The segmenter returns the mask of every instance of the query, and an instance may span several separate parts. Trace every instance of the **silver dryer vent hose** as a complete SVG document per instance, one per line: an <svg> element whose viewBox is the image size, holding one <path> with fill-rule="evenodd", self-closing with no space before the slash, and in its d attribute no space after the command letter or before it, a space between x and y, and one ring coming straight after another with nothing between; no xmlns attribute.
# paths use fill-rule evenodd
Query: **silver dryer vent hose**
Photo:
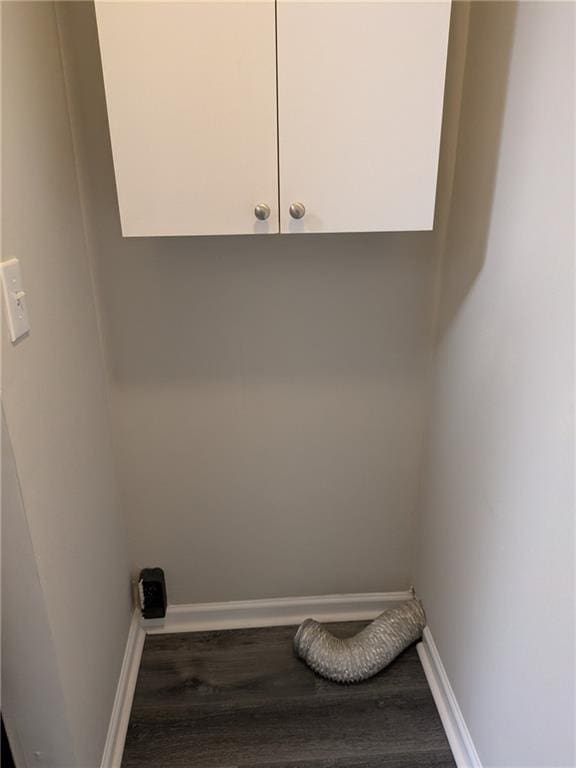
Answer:
<svg viewBox="0 0 576 768"><path fill-rule="evenodd" d="M323 677L341 683L352 683L370 678L383 669L405 649L414 642L420 639L426 623L425 613L419 600L413 599L385 611L355 636L343 639L333 636L322 624L312 619L306 619L300 626L294 638L295 653L306 662L314 671Z"/></svg>

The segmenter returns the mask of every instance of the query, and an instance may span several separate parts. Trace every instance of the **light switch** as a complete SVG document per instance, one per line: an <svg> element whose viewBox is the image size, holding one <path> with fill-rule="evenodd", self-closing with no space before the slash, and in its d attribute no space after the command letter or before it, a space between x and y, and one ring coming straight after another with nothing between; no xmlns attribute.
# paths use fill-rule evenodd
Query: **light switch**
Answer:
<svg viewBox="0 0 576 768"><path fill-rule="evenodd" d="M0 272L2 279L3 295L7 313L8 323L11 341L14 342L29 332L30 328L26 303L26 294L23 288L19 259L13 258L0 264Z"/></svg>

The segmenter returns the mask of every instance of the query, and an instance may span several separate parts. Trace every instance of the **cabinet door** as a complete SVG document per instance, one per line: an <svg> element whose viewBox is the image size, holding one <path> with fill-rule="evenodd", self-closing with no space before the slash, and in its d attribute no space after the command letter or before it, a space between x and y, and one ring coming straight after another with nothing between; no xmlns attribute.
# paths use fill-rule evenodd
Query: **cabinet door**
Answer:
<svg viewBox="0 0 576 768"><path fill-rule="evenodd" d="M450 0L349 1L335 0L277 0L279 140L281 227L282 232L323 232L413 230L432 229L433 223L450 12ZM291 203L303 203L307 212L297 221L288 214Z"/></svg>
<svg viewBox="0 0 576 768"><path fill-rule="evenodd" d="M193 2L102 0L96 3L97 19L122 230L124 236L191 235L278 232L275 16L275 0L197 0ZM257 204L267 204L271 212L266 222L256 219L254 209Z"/></svg>

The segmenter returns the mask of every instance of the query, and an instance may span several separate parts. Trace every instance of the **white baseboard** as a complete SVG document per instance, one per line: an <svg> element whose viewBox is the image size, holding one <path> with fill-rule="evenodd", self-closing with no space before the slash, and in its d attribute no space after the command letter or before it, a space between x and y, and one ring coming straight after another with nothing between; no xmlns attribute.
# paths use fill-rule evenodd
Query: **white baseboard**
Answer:
<svg viewBox="0 0 576 768"><path fill-rule="evenodd" d="M272 626L297 625L306 618L312 617L322 621L348 621L372 619L387 608L395 604L412 598L413 594L410 590L400 592L374 593L267 599L244 601L182 605L172 605L168 607L166 619L159 621L143 621L142 625L148 634L203 631Z"/></svg>
<svg viewBox="0 0 576 768"><path fill-rule="evenodd" d="M483 768L467 727L429 628L425 627L423 634L423 641L416 646L427 680L435 701L438 711L458 768Z"/></svg>
<svg viewBox="0 0 576 768"><path fill-rule="evenodd" d="M101 768L120 768L138 673L145 639L145 630L141 627L139 611L135 610L132 619L128 635L124 657L119 678L101 764Z"/></svg>

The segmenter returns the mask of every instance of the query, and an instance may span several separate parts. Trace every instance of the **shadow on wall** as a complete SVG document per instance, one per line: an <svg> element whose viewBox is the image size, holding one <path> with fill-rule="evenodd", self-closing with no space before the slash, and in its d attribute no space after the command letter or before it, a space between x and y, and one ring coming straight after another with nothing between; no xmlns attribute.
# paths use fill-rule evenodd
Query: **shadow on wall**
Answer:
<svg viewBox="0 0 576 768"><path fill-rule="evenodd" d="M425 262L431 249L431 234L418 233L405 237L390 235L327 235L224 238L220 237L164 239L130 242L117 238L114 257L124 262L116 271L109 259L107 272L115 271L116 280L107 279L115 374L124 384L142 385L251 376L268 378L341 376L347 378L388 376L391 380L418 365L420 348L424 343L426 301L416 306L417 297L427 295L427 271L433 267ZM122 297L129 299L129 309Z"/></svg>
<svg viewBox="0 0 576 768"><path fill-rule="evenodd" d="M438 340L442 337L454 318L483 267L486 251L499 153L517 11L517 2L485 2L479 0L471 4L467 57L464 78L457 156L445 249L441 307L438 322Z"/></svg>

